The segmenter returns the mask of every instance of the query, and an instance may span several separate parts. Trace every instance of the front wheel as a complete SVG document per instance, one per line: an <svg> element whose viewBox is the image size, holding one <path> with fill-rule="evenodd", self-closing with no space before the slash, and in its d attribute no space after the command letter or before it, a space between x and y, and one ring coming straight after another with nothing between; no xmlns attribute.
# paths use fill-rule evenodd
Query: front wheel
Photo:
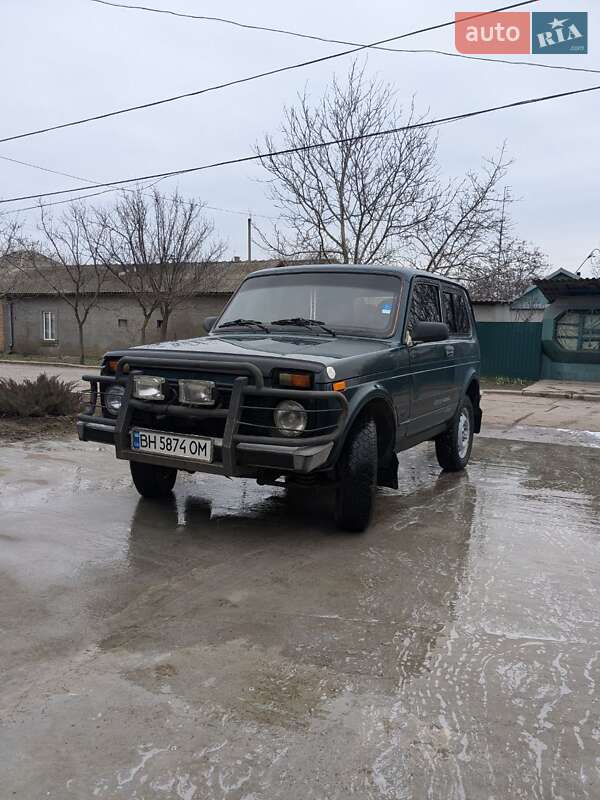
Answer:
<svg viewBox="0 0 600 800"><path fill-rule="evenodd" d="M377 434L375 422L371 419L363 419L350 433L344 447L338 466L338 485L336 497L336 523L340 529L352 532L362 532L368 527L372 513L377 474Z"/></svg>
<svg viewBox="0 0 600 800"><path fill-rule="evenodd" d="M134 461L129 461L130 469L133 482L140 495L146 498L164 498L171 495L177 476L177 469L158 465Z"/></svg>
<svg viewBox="0 0 600 800"><path fill-rule="evenodd" d="M435 444L437 460L441 468L447 471L460 471L465 468L470 458L473 443L474 423L474 415L472 403L469 397L465 396L455 416L445 432L436 437Z"/></svg>

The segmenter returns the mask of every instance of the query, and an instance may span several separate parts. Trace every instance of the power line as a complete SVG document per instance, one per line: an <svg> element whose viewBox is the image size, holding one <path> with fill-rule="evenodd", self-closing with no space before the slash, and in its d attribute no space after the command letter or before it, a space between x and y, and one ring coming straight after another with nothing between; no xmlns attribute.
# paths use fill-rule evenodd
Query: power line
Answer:
<svg viewBox="0 0 600 800"><path fill-rule="evenodd" d="M433 54L474 61L536 67L546 69L587 73L600 74L600 69L577 67L536 62L474 56L460 53L434 49L406 49L374 45L368 45L355 42L299 32L281 28L249 24L226 18L203 15L199 15L152 7L115 2L107 0L91 0L91 2L111 7L155 13L188 19L221 23L240 28L279 34L309 40L327 43L378 50L387 52L421 54Z"/></svg>
<svg viewBox="0 0 600 800"><path fill-rule="evenodd" d="M270 70L196 90L124 108L26 132L6 137L0 139L0 143L12 141L92 122L165 104L246 83L266 77L305 67L311 65L325 62L415 35L436 30L455 25L455 19L384 39L365 45L356 46L346 50L317 58ZM539 2L539 0L521 0L520 2L472 15L464 20L483 16Z"/></svg>
<svg viewBox="0 0 600 800"><path fill-rule="evenodd" d="M31 162L20 160L6 156L0 154L0 159L9 162L24 166L48 173L70 178L87 183L94 183L94 180L83 178L79 176L64 172L45 167Z"/></svg>
<svg viewBox="0 0 600 800"><path fill-rule="evenodd" d="M117 188L126 184L171 177L207 170L223 166L260 161L329 146L385 136L413 129L430 127L475 117L499 111L600 90L600 85L517 101L510 103L428 121L420 122L355 136L344 137L302 146L235 158L187 168L101 183L88 187L92 189L111 187ZM73 188L1 199L0 204L66 194L77 190Z"/></svg>
<svg viewBox="0 0 600 800"><path fill-rule="evenodd" d="M0 155L0 160L7 161L48 173L54 174L74 179L84 183L95 184L96 181L76 175L45 167L41 165L26 161L15 159L4 155ZM44 207L72 202L80 199L84 199L97 196L111 192L114 189L110 188L103 191L79 196L75 198L44 204ZM246 217L248 216L248 212L207 205L203 205L206 209L218 212L240 215ZM14 212L3 212L2 216L8 213L15 213L30 210L39 209L39 204L36 205L15 209ZM276 219L272 217L263 214L254 214L254 216L265 219ZM144 187L146 190L160 181L155 181L154 184ZM125 191L133 191L126 188Z"/></svg>

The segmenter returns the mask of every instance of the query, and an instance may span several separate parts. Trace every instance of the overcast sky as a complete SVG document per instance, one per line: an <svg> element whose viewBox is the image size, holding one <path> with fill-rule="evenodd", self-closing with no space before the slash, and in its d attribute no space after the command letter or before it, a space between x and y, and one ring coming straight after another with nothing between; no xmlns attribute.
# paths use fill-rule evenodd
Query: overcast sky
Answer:
<svg viewBox="0 0 600 800"><path fill-rule="evenodd" d="M0 0L1 137L183 92L345 49L339 46L208 22L108 7L84 0ZM344 74L350 63L350 56L220 91L115 118L0 145L0 155L99 181L171 170L248 154L266 132L276 134L283 109L306 84L317 98L335 73ZM446 175L461 175L505 142L514 162L508 180L520 202L513 209L518 234L545 249L553 266L576 268L592 248L600 246L598 145L600 129L600 94L592 93L446 125L439 129L440 159ZM531 97L600 84L600 75L477 62L435 55L369 51L367 70L393 83L401 103L416 95L417 109L444 116ZM410 3L387 0L304 0L300 3L228 0L139 0L139 4L230 19L354 41L373 41L453 18L455 11L494 8L493 3L455 5L443 0ZM274 211L267 197L259 166L231 166L163 181L160 187L199 197L210 206L242 212L251 209L259 226L268 226ZM1 197L83 186L79 182L0 159ZM600 16L591 12L588 55L521 57L546 63L600 68ZM229 244L228 254L245 256L245 215L211 210L218 231ZM397 46L454 50L453 28L412 37ZM539 11L589 11L591 2L542 0L529 8Z"/></svg>

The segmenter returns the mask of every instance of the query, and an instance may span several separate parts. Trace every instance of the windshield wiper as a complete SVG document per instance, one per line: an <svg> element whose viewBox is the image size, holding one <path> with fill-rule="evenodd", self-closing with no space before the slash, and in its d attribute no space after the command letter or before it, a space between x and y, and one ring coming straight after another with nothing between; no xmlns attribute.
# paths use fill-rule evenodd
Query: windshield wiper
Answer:
<svg viewBox="0 0 600 800"><path fill-rule="evenodd" d="M318 327L335 338L336 334L335 331L327 326L326 324L321 321L313 319L298 317L295 318L283 319L272 321L269 323L270 325L287 326L293 326L309 328L314 327Z"/></svg>
<svg viewBox="0 0 600 800"><path fill-rule="evenodd" d="M236 327L245 327L252 326L257 327L266 332L269 333L269 330L265 324L257 320L240 318L222 323L217 328Z"/></svg>

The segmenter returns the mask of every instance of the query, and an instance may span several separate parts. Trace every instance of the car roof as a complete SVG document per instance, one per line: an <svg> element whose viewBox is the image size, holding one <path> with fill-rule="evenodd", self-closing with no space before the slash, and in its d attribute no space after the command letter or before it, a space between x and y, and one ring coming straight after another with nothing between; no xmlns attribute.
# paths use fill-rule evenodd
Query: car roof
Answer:
<svg viewBox="0 0 600 800"><path fill-rule="evenodd" d="M260 276L305 273L320 273L325 272L342 273L355 272L364 273L390 275L403 278L409 280L417 276L437 280L463 288L458 282L429 272L401 265L352 264L305 264L301 265L276 267L258 270L246 275L245 281Z"/></svg>

